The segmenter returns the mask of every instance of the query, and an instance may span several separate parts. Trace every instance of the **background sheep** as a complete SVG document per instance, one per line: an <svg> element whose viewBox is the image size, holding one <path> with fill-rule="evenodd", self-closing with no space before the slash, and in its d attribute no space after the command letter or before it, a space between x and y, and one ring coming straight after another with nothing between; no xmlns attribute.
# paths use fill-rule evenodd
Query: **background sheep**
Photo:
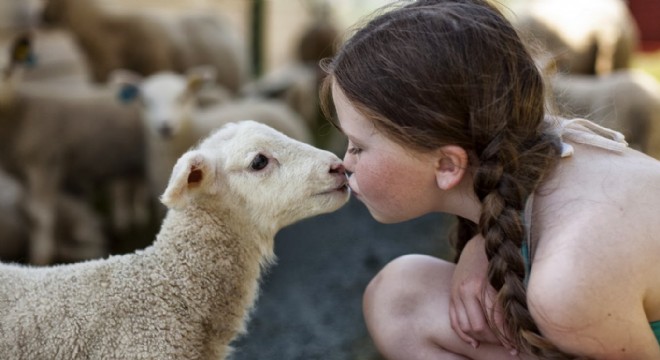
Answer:
<svg viewBox="0 0 660 360"><path fill-rule="evenodd" d="M53 262L73 262L102 257L108 254L108 248L101 221L95 213L86 203L60 192L57 197L55 206L56 212L54 237L57 244ZM29 233L30 223L24 208L26 193L25 189L19 181L0 168L0 257L1 261L24 262L28 256L29 250Z"/></svg>
<svg viewBox="0 0 660 360"><path fill-rule="evenodd" d="M319 73L316 64L312 65L299 62L291 63L271 71L248 83L242 88L241 94L246 97L251 97L269 99L277 99L285 102L303 118L310 129L317 129L319 122L319 101L318 97L319 77Z"/></svg>
<svg viewBox="0 0 660 360"><path fill-rule="evenodd" d="M0 168L0 259L14 261L16 261L26 254L28 241L28 229L23 211L21 206L23 201L24 191L19 182Z"/></svg>
<svg viewBox="0 0 660 360"><path fill-rule="evenodd" d="M657 80L643 71L635 70L621 70L608 75L596 77L558 74L550 77L550 84L556 104L560 112L567 115L588 118L602 125L622 132L631 146L660 159L660 142L652 139L654 133L660 132L660 85Z"/></svg>
<svg viewBox="0 0 660 360"><path fill-rule="evenodd" d="M167 17L151 12L134 12L111 10L94 0L47 0L44 10L44 18L47 24L59 25L71 30L87 56L92 70L94 80L98 82L107 82L112 71L119 69L129 69L143 75L149 75L161 71L170 70L182 72L193 66L202 65L210 65L216 68L219 83L236 92L248 76L246 46L224 19L206 14L194 13Z"/></svg>
<svg viewBox="0 0 660 360"><path fill-rule="evenodd" d="M31 39L32 52L34 53L36 64L33 66L27 67L23 70L22 81L55 82L59 83L63 86L73 86L91 81L91 72L86 58L70 32L60 29L34 29L28 32Z"/></svg>
<svg viewBox="0 0 660 360"><path fill-rule="evenodd" d="M4 80L0 87L3 93L0 111L0 132L3 160L7 168L15 172L26 181L28 191L27 200L27 210L32 222L30 262L37 264L51 263L55 252L55 207L57 194L65 188L86 194L97 194L104 184L115 189L126 189L125 182L130 182L138 192L130 195L145 198L142 180L144 176L144 149L142 129L137 108L119 104L115 99L115 90L101 86L79 86L62 91L61 83L17 83L17 71L12 71ZM134 203L128 195L121 197L114 193L112 205L117 206L113 213L115 227L122 229L129 225L131 220L145 221L146 214L142 211L133 213Z"/></svg>
<svg viewBox="0 0 660 360"><path fill-rule="evenodd" d="M270 99L277 99L285 102L305 119L314 136L314 144L339 154L345 150L345 138L322 116L319 106L319 86L325 74L320 67L320 63L323 59L332 57L335 53L339 37L339 32L336 21L332 21L328 3L311 4L312 21L303 29L296 43L294 59L269 71L246 84L241 90L242 96Z"/></svg>
<svg viewBox="0 0 660 360"><path fill-rule="evenodd" d="M142 120L146 137L148 174L152 196L156 197L165 189L167 176L177 159L191 147L214 130L235 119L248 120L255 120L273 127L297 140L308 143L312 142L311 132L304 120L284 103L276 100L254 99L250 98L234 99L228 94L216 96L217 103L200 105L199 100L210 92L217 94L223 91L213 83L213 72L206 68L190 69L187 77L169 72L158 73L143 79L134 74L118 74L115 81L125 83L142 105Z"/></svg>
<svg viewBox="0 0 660 360"><path fill-rule="evenodd" d="M624 0L530 0L521 2L520 6L514 7L511 19L521 35L535 45L539 45L554 56L560 71L566 73L593 74L606 74L618 69L629 68L633 52L637 49L639 41L638 28Z"/></svg>
<svg viewBox="0 0 660 360"><path fill-rule="evenodd" d="M162 201L170 208L154 244L143 251L107 259L49 268L27 268L9 265L0 265L0 353L11 358L47 358L57 354L66 358L131 359L224 359L235 336L245 330L245 322L258 294L258 283L262 268L274 261L273 243L275 235L281 228L308 217L336 210L349 199L345 174L339 158L330 153L293 140L259 123L247 121L227 126L181 157L173 171Z"/></svg>

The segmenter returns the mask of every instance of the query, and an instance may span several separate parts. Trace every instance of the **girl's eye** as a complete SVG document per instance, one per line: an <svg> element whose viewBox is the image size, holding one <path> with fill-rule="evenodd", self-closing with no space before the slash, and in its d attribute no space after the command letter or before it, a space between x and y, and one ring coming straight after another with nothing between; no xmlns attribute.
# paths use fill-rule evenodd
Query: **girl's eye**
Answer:
<svg viewBox="0 0 660 360"><path fill-rule="evenodd" d="M269 161L268 157L262 154L257 154L250 164L250 168L253 170L258 171L263 169L268 165Z"/></svg>
<svg viewBox="0 0 660 360"><path fill-rule="evenodd" d="M361 153L362 149L358 148L353 146L354 147L349 147L347 151L348 151L349 154L353 155L357 155Z"/></svg>

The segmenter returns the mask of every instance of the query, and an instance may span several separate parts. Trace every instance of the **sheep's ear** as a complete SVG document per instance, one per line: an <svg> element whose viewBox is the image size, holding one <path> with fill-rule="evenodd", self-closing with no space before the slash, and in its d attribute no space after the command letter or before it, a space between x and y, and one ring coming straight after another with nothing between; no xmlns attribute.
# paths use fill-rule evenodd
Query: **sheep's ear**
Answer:
<svg viewBox="0 0 660 360"><path fill-rule="evenodd" d="M137 100L140 94L140 85L142 81L142 77L138 74L128 70L122 69L118 69L111 72L109 83L115 89L118 100L122 103L131 103Z"/></svg>
<svg viewBox="0 0 660 360"><path fill-rule="evenodd" d="M209 182L213 172L211 161L205 155L198 151L191 151L184 154L177 162L174 168L167 187L161 198L162 203L171 208L180 208L184 206L192 193L197 189Z"/></svg>
<svg viewBox="0 0 660 360"><path fill-rule="evenodd" d="M34 66L36 63L36 57L34 53L34 49L31 35L29 33L25 33L15 38L11 46L10 58L10 62L12 65L17 64L22 64L28 66Z"/></svg>
<svg viewBox="0 0 660 360"><path fill-rule="evenodd" d="M187 87L188 91L192 93L196 93L204 87L215 82L217 75L217 71L213 67L209 66L197 66L187 71L187 81L188 79Z"/></svg>

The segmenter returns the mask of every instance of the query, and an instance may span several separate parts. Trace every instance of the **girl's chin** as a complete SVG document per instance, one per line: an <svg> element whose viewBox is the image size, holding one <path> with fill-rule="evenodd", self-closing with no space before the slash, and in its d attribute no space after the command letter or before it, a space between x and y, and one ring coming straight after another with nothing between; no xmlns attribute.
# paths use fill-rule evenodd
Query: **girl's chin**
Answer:
<svg viewBox="0 0 660 360"><path fill-rule="evenodd" d="M372 217L378 222L384 224L392 224L401 222L405 220L403 220L391 217L377 211L365 204Z"/></svg>

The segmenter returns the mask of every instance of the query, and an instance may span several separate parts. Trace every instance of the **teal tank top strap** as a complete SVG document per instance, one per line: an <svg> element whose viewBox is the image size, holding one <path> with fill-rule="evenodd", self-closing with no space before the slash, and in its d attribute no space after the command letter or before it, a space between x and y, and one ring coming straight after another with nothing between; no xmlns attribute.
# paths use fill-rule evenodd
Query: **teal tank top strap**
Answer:
<svg viewBox="0 0 660 360"><path fill-rule="evenodd" d="M525 267L525 275L524 282L525 288L527 285L529 280L529 276L531 271L531 260L529 252L529 247L527 241L523 241L521 247L521 252L523 259Z"/></svg>
<svg viewBox="0 0 660 360"><path fill-rule="evenodd" d="M525 274L524 283L525 287L527 287L530 275L532 262L531 255L531 224L532 212L534 195L532 192L528 197L526 201L525 206L521 214L522 219L525 233L521 246L521 255L522 255L525 267Z"/></svg>
<svg viewBox="0 0 660 360"><path fill-rule="evenodd" d="M654 321L656 322L651 322L650 325L657 340L660 345L660 321Z"/></svg>

